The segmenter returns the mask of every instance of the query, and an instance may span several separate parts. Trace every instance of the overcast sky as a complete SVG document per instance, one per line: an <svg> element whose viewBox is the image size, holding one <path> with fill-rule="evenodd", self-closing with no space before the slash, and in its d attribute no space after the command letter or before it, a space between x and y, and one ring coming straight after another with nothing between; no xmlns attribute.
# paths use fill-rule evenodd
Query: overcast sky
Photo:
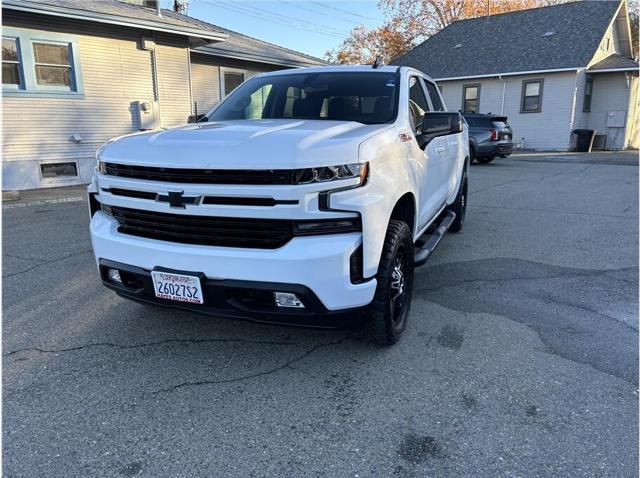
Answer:
<svg viewBox="0 0 640 478"><path fill-rule="evenodd" d="M377 0L317 0L189 0L188 11L189 15L220 26L289 48L321 58L327 50L337 47L352 28L358 25L364 25L368 27L376 27L382 23L382 13L377 9ZM161 0L162 8L171 8L174 0Z"/></svg>

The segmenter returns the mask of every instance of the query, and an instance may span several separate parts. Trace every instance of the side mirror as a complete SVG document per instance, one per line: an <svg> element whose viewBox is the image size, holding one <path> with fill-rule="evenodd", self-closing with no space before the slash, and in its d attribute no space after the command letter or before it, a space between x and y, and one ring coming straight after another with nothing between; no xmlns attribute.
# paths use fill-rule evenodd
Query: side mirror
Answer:
<svg viewBox="0 0 640 478"><path fill-rule="evenodd" d="M204 114L199 114L197 115L192 115L188 116L187 121L187 123L194 123L201 122L207 116Z"/></svg>
<svg viewBox="0 0 640 478"><path fill-rule="evenodd" d="M422 127L422 133L420 136L421 147L424 148L430 141L436 137L459 133L463 131L463 118L459 112L427 112L423 118Z"/></svg>

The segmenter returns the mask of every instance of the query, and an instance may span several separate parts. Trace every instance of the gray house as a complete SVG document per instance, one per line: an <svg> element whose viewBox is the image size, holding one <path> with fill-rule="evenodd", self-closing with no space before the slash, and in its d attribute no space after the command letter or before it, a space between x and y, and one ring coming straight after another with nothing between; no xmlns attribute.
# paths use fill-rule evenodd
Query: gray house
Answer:
<svg viewBox="0 0 640 478"><path fill-rule="evenodd" d="M414 66L437 80L449 109L507 115L514 130L514 141L525 149L566 150L571 148L571 130L581 128L596 130L594 147L613 150L640 146L638 91L638 63L633 60L629 20L626 1L582 1L460 21L450 25L395 61L394 64Z"/></svg>
<svg viewBox="0 0 640 478"><path fill-rule="evenodd" d="M3 156L3 190L17 190L88 182L95 164L95 152L102 143L113 137L142 130L184 123L190 114L207 111L242 81L259 72L324 64L321 60L167 10L159 11L151 0L2 0Z"/></svg>

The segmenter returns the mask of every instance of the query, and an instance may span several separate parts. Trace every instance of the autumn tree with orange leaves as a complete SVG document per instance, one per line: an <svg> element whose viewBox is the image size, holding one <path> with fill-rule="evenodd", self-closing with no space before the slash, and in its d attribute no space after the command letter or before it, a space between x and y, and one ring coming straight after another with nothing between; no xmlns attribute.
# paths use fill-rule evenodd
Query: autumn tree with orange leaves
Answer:
<svg viewBox="0 0 640 478"><path fill-rule="evenodd" d="M370 64L378 57L385 63L389 63L415 46L420 42L454 22L459 20L538 7L554 3L558 3L563 0L379 0L378 6L388 19L381 27L369 30L362 26L356 27L338 49L328 51L325 56L327 60L335 63Z"/></svg>

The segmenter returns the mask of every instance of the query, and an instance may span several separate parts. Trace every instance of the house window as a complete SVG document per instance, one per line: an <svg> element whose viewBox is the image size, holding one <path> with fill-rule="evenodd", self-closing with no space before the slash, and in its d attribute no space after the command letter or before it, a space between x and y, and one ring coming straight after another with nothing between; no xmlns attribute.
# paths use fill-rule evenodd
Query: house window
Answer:
<svg viewBox="0 0 640 478"><path fill-rule="evenodd" d="M69 44L58 44L34 42L33 47L35 63L35 69L36 81L38 85L61 86L71 87L72 67L70 61L69 48Z"/></svg>
<svg viewBox="0 0 640 478"><path fill-rule="evenodd" d="M541 112L543 81L542 79L536 79L534 80L524 80L522 84L522 88L521 113L532 113Z"/></svg>
<svg viewBox="0 0 640 478"><path fill-rule="evenodd" d="M472 85L463 85L463 112L468 113L477 113L479 109L480 84L474 84Z"/></svg>
<svg viewBox="0 0 640 478"><path fill-rule="evenodd" d="M436 86L432 83L428 81L425 82L427 89L434 111L443 111L444 109L439 95Z"/></svg>
<svg viewBox="0 0 640 478"><path fill-rule="evenodd" d="M3 32L8 36L3 37L3 93L10 95L65 97L82 97L82 81L76 37L71 35L9 27L5 27Z"/></svg>
<svg viewBox="0 0 640 478"><path fill-rule="evenodd" d="M220 67L220 77L222 99L230 93L244 81L246 76L246 72L247 71Z"/></svg>
<svg viewBox="0 0 640 478"><path fill-rule="evenodd" d="M593 85L593 78L587 77L585 85L585 89L583 105L583 112L591 112L591 105Z"/></svg>
<svg viewBox="0 0 640 478"><path fill-rule="evenodd" d="M20 56L17 38L2 38L2 79L3 85L14 85L17 87L22 84L21 77L21 71Z"/></svg>

